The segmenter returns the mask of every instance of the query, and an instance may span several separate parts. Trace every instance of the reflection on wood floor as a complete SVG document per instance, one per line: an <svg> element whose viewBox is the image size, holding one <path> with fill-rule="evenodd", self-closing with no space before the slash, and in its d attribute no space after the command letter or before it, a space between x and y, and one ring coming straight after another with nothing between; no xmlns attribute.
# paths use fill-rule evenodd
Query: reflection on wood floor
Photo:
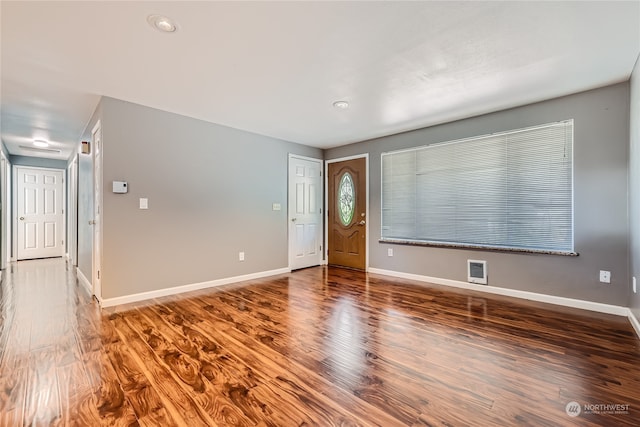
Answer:
<svg viewBox="0 0 640 427"><path fill-rule="evenodd" d="M150 425L226 426L475 425L481 426L530 425L638 425L640 418L640 343L626 318L593 313L397 280L348 270L320 267L274 277L99 311L63 260L42 260L16 263L6 272L0 288L0 425ZM576 418L567 415L567 403L577 401L583 410ZM622 404L617 415L592 405Z"/></svg>

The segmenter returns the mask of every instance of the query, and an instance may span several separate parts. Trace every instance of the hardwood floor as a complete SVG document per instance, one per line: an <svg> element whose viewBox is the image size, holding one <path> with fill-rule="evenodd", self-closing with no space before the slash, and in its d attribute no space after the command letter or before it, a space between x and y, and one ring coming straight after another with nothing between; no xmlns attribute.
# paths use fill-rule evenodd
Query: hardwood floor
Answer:
<svg viewBox="0 0 640 427"><path fill-rule="evenodd" d="M280 276L100 311L62 260L43 260L14 263L0 285L0 426L39 425L258 426L349 426L353 425L410 426L605 425L640 426L640 341L625 318L410 282L347 270L318 267ZM578 402L582 411L576 418L566 414L567 403Z"/></svg>

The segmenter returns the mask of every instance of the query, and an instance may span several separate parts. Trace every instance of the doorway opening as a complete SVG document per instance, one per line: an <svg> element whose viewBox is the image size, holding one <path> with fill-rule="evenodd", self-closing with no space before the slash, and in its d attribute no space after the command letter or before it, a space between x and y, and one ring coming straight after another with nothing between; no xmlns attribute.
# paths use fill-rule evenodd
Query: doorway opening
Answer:
<svg viewBox="0 0 640 427"><path fill-rule="evenodd" d="M92 280L93 294L99 302L102 300L101 291L101 276L102 224L101 220L102 210L102 139L101 122L99 120L92 130L92 141L94 161L93 163L94 199L94 217L91 223L93 226L93 259Z"/></svg>

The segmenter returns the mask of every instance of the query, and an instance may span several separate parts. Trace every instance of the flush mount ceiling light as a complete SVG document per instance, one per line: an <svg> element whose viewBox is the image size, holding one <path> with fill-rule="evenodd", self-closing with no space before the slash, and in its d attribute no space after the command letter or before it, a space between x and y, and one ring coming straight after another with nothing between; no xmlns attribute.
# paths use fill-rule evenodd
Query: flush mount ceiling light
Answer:
<svg viewBox="0 0 640 427"><path fill-rule="evenodd" d="M347 101L341 100L340 101L336 101L333 103L333 107L340 109L346 109L349 107L349 103Z"/></svg>
<svg viewBox="0 0 640 427"><path fill-rule="evenodd" d="M169 33L175 32L178 28L176 23L168 17L161 15L154 14L148 16L147 21L152 27L159 31Z"/></svg>
<svg viewBox="0 0 640 427"><path fill-rule="evenodd" d="M48 145L50 144L46 141L41 139L36 139L35 141L34 139L33 145L37 147L42 147L42 148L50 146Z"/></svg>

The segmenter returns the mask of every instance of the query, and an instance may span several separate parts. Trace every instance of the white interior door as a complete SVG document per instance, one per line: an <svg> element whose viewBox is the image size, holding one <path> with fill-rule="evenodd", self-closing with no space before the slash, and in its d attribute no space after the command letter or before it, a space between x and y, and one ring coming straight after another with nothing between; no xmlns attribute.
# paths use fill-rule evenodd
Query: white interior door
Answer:
<svg viewBox="0 0 640 427"><path fill-rule="evenodd" d="M93 251L93 275L92 279L93 293L100 302L101 300L101 237L102 187L102 143L101 138L102 134L99 120L92 132L92 137L94 157L94 219L92 223L94 228Z"/></svg>
<svg viewBox="0 0 640 427"><path fill-rule="evenodd" d="M61 257L64 253L64 226L63 171L59 170L16 166L17 190L17 260L53 257Z"/></svg>
<svg viewBox="0 0 640 427"><path fill-rule="evenodd" d="M289 156L289 197L288 208L289 230L289 264L291 269L298 269L318 265L322 262L322 162L319 160Z"/></svg>

